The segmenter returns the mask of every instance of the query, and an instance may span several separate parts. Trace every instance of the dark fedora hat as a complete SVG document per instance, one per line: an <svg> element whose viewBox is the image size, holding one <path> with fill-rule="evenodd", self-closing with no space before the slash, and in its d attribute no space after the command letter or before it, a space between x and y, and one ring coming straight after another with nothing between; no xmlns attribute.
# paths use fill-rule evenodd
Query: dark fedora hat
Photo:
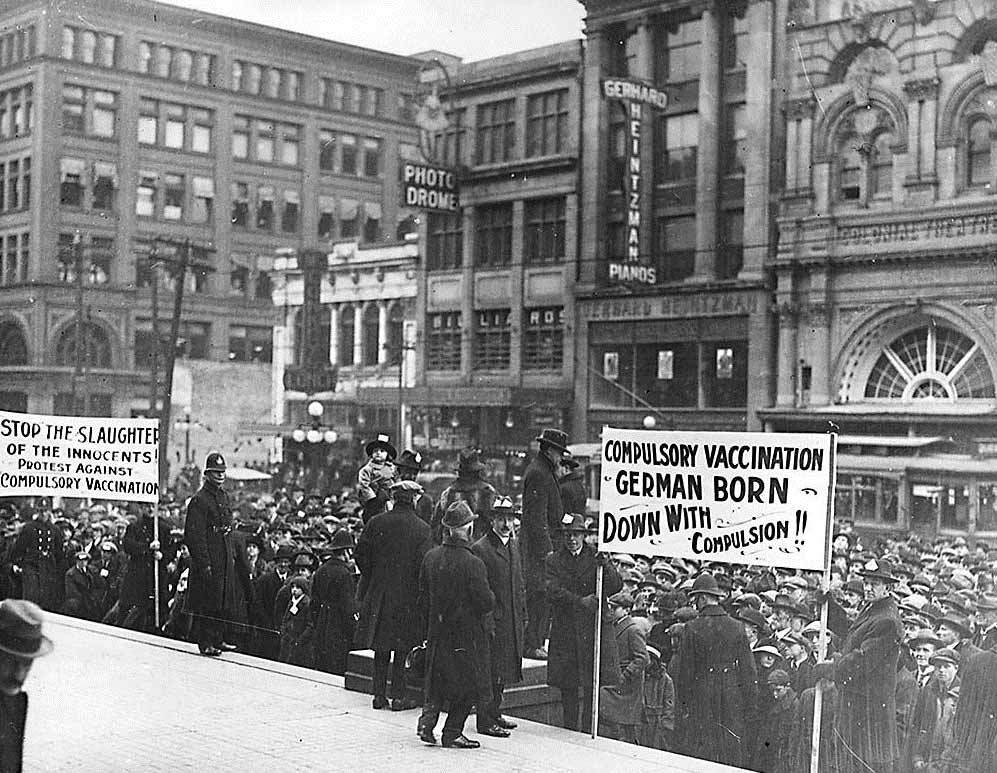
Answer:
<svg viewBox="0 0 997 773"><path fill-rule="evenodd" d="M568 435L564 431L551 428L544 428L535 439L542 447L546 444L559 450L563 453L567 450L568 440Z"/></svg>
<svg viewBox="0 0 997 773"><path fill-rule="evenodd" d="M371 456L374 450L378 448L384 449L387 453L388 459L393 461L397 456L397 449L391 444L389 435L385 434L378 434L376 438L370 441L365 445L364 449L367 456Z"/></svg>
<svg viewBox="0 0 997 773"><path fill-rule="evenodd" d="M397 468L410 470L421 471L422 467L422 454L408 450L404 450L398 457L395 463Z"/></svg>
<svg viewBox="0 0 997 773"><path fill-rule="evenodd" d="M352 533L349 529L340 529L335 532L330 546L330 550L334 551L346 549L353 549L357 546Z"/></svg>
<svg viewBox="0 0 997 773"><path fill-rule="evenodd" d="M868 580L891 584L899 582L899 578L895 576L891 566L884 562L877 562L873 560L868 562L860 572L861 575Z"/></svg>
<svg viewBox="0 0 997 773"><path fill-rule="evenodd" d="M52 641L42 634L43 613L40 607L30 601L18 599L5 599L0 604L0 651L23 658L31 659L43 656L51 652L53 648Z"/></svg>
<svg viewBox="0 0 997 773"><path fill-rule="evenodd" d="M478 518L465 501L459 500L452 503L447 509L442 518L442 525L451 528L456 528L464 526Z"/></svg>
<svg viewBox="0 0 997 773"><path fill-rule="evenodd" d="M472 473L479 472L487 468L480 458L480 453L478 449L469 447L461 450L458 457L458 464L456 470L458 474L463 473Z"/></svg>

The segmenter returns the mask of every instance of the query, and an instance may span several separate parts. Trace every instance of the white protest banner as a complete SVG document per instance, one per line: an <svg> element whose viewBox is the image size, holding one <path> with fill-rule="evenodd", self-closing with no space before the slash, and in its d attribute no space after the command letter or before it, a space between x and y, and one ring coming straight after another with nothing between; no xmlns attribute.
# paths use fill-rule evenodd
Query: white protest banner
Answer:
<svg viewBox="0 0 997 773"><path fill-rule="evenodd" d="M157 503L159 499L158 476L158 423L155 419L97 418L25 414L0 411L0 496L48 495Z"/></svg>
<svg viewBox="0 0 997 773"><path fill-rule="evenodd" d="M599 550L812 570L824 570L834 483L834 435L819 434L650 431L603 428L602 441Z"/></svg>

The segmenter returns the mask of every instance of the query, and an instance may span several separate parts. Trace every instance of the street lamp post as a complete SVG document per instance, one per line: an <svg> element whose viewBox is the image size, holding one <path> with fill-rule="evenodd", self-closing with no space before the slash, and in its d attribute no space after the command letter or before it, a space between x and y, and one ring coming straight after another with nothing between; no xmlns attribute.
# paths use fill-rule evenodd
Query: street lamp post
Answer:
<svg viewBox="0 0 997 773"><path fill-rule="evenodd" d="M316 450L319 443L334 444L338 439L338 434L333 428L322 425L321 420L324 410L324 406L320 401L312 400L307 404L307 411L311 421L307 424L299 424L291 433L292 439L299 444L307 441ZM309 451L308 456L314 459L314 451Z"/></svg>

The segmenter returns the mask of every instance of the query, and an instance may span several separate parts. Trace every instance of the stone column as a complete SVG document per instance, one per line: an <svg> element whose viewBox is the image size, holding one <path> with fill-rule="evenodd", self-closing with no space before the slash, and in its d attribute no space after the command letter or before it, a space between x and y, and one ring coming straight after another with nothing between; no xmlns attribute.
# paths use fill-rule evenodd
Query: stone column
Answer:
<svg viewBox="0 0 997 773"><path fill-rule="evenodd" d="M339 343L338 339L339 333L339 322L340 304L332 304L329 306L330 322L329 360L331 365L338 365L339 353Z"/></svg>
<svg viewBox="0 0 997 773"><path fill-rule="evenodd" d="M810 294L807 305L804 309L809 342L806 359L811 368L811 379L810 402L811 406L825 406L831 403L830 368L831 362L830 339L830 305L828 295L828 283L829 279L826 269L815 269L810 276Z"/></svg>
<svg viewBox="0 0 997 773"><path fill-rule="evenodd" d="M388 310L387 303L382 300L377 302L378 306L378 348L377 363L381 365L385 364L388 360L389 353L387 349L388 341Z"/></svg>
<svg viewBox="0 0 997 773"><path fill-rule="evenodd" d="M777 305L778 322L779 326L778 353L777 395L776 402L777 406L784 407L794 406L796 401L797 355L797 331L798 311L795 305L787 300Z"/></svg>
<svg viewBox="0 0 997 773"><path fill-rule="evenodd" d="M757 305L748 318L747 425L747 431L762 431L762 424L757 409L770 406L772 402L772 358L772 323L768 306L765 301L767 293L760 289L757 293Z"/></svg>
<svg viewBox="0 0 997 773"><path fill-rule="evenodd" d="M721 117L721 62L720 27L716 9L711 3L703 10L701 25L701 60L698 109L699 125L696 196L696 250L694 279L706 281L713 280L716 272L716 256L717 202L719 178L719 145Z"/></svg>
<svg viewBox="0 0 997 773"><path fill-rule="evenodd" d="M363 303L357 303L353 305L354 321L354 367L357 368L361 367L363 363L363 327L362 323L363 307Z"/></svg>
<svg viewBox="0 0 997 773"><path fill-rule="evenodd" d="M768 251L770 216L770 140L773 129L772 108L772 5L770 0L757 0L748 3L747 16L749 31L749 44L746 60L746 120L747 140L744 180L744 204L743 265L739 276L748 279L761 278Z"/></svg>
<svg viewBox="0 0 997 773"><path fill-rule="evenodd" d="M786 101L784 109L787 124L786 135L787 139L786 158L786 185L787 193L809 193L812 187L811 174L812 131L813 125L814 101L809 98Z"/></svg>
<svg viewBox="0 0 997 773"><path fill-rule="evenodd" d="M908 159L907 173L903 183L907 190L909 204L929 204L934 200L937 183L935 150L936 144L936 119L939 82L938 78L918 78L904 82L904 91L907 98L907 137Z"/></svg>
<svg viewBox="0 0 997 773"><path fill-rule="evenodd" d="M579 150L584 147L578 162L582 170L582 184L578 192L582 214L578 221L581 232L580 253L577 257L579 281L583 284L596 282L597 277L605 278L604 252L606 215L606 187L605 183L608 148L607 110L601 83L606 46L605 31L601 29L588 29L587 34L584 61L584 74L580 108L582 112Z"/></svg>

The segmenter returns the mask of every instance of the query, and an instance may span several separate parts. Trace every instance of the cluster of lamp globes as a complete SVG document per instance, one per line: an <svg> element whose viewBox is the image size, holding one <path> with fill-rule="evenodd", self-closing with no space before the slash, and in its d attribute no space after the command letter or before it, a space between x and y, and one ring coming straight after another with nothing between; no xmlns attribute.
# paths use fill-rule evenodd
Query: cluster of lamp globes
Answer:
<svg viewBox="0 0 997 773"><path fill-rule="evenodd" d="M322 428L319 424L324 408L320 401L311 401L307 407L307 411L313 422L310 428L299 426L292 431L291 436L294 441L300 443L306 441L315 444L324 442L331 444L336 442L338 438L337 432L330 428Z"/></svg>

